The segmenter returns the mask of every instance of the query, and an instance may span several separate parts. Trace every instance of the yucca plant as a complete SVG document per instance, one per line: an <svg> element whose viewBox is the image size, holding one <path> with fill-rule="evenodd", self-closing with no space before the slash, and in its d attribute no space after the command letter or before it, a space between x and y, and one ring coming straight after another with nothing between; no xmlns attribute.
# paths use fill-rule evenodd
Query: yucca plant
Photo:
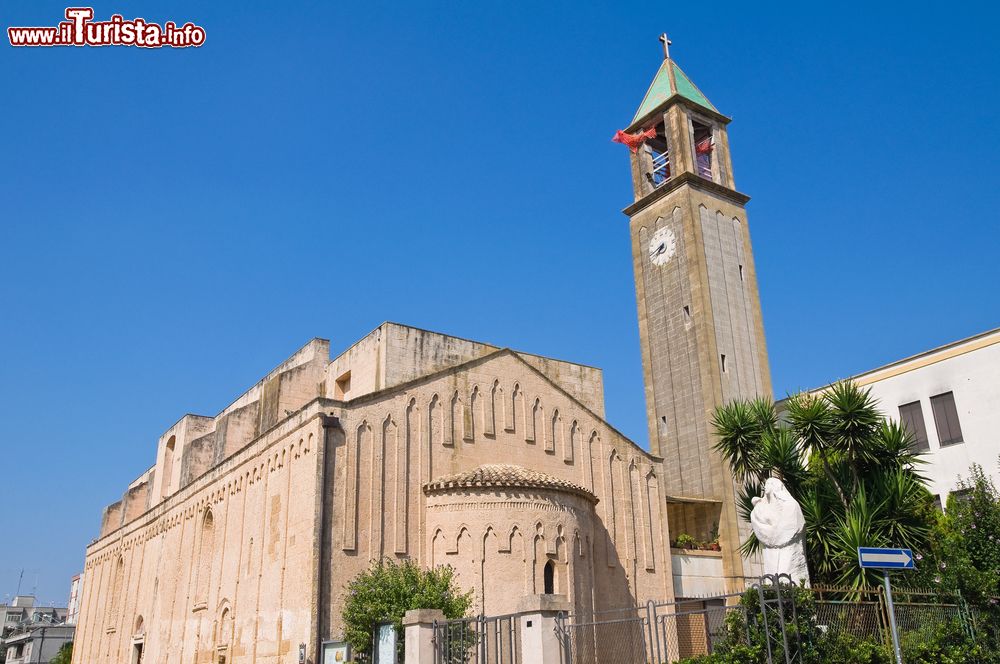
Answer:
<svg viewBox="0 0 1000 664"><path fill-rule="evenodd" d="M726 459L740 488L737 507L741 517L748 520L754 498L767 477L778 476L801 506L806 522L806 553L813 581L860 589L878 581L874 575L866 575L857 564L857 546L904 546L921 552L925 548L930 527L928 511L932 499L918 470L922 460L912 447L911 435L897 422L885 420L869 390L847 381L835 384L819 395L801 394L786 399L781 419L771 399L736 400L715 410L712 423L717 436L716 450ZM753 536L740 547L745 556L757 550L758 544Z"/></svg>

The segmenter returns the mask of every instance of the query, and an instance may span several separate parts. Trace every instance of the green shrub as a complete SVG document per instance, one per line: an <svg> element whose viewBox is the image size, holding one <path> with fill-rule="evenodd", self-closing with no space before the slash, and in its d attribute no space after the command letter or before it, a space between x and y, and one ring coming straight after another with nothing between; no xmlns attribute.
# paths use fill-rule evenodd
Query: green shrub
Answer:
<svg viewBox="0 0 1000 664"><path fill-rule="evenodd" d="M373 628L377 623L392 622L396 627L400 652L403 645L402 618L408 609L441 609L448 619L464 617L472 603L472 592L462 592L454 581L454 569L444 566L428 569L422 568L410 560L399 562L384 560L375 563L348 583L346 590L347 594L342 616L345 626L345 637L356 653L366 653L372 648Z"/></svg>
<svg viewBox="0 0 1000 664"><path fill-rule="evenodd" d="M812 591L784 586L781 599L795 598L794 620L789 603L785 612L786 634L792 661L804 664L896 664L892 647L879 639L871 640L839 631L823 631L816 626L815 607ZM774 662L784 662L781 632L776 613L770 613L766 626L761 614L758 591L754 589L745 592L740 601L741 611L731 610L726 617L724 638L713 654L681 660L680 664L764 664L767 660L767 642L769 633ZM959 621L930 622L917 630L906 631L901 634L901 650L905 664L1000 664L1000 654L985 629L978 640L974 640ZM773 599L777 590L767 586L764 597ZM801 659L793 657L801 642Z"/></svg>
<svg viewBox="0 0 1000 664"><path fill-rule="evenodd" d="M50 660L50 664L70 664L72 660L73 642L68 642L63 645L54 657Z"/></svg>

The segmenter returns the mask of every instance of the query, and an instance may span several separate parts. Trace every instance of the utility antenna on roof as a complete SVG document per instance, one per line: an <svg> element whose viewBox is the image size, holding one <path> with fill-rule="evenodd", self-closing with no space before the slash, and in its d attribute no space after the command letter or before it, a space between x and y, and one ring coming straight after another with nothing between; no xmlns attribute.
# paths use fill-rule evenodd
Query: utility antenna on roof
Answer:
<svg viewBox="0 0 1000 664"><path fill-rule="evenodd" d="M660 35L659 40L663 46L664 55L664 59L669 59L669 47L672 43L665 32Z"/></svg>

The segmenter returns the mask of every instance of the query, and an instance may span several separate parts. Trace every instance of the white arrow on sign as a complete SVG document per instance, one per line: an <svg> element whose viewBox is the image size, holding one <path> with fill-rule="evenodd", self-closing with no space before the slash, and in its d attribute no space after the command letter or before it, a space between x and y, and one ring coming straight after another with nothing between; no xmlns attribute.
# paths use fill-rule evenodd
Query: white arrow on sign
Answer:
<svg viewBox="0 0 1000 664"><path fill-rule="evenodd" d="M883 552L878 553L872 552L861 552L861 558L863 562L878 563L889 563L907 565L912 561L911 557L904 551L891 552L893 553Z"/></svg>

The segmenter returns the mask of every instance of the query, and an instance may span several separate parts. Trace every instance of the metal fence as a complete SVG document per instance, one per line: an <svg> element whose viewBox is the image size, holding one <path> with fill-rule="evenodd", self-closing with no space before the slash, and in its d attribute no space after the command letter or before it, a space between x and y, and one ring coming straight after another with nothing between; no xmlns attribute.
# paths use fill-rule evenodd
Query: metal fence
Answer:
<svg viewBox="0 0 1000 664"><path fill-rule="evenodd" d="M874 642L891 643L888 608L884 590L881 586L863 589L855 589L818 586L812 589L815 600L816 622L822 632L838 632ZM972 637L980 630L986 636L992 623L977 611L978 623L976 617L959 595L924 590L894 587L892 591L894 600L896 625L901 637L948 624L959 624Z"/></svg>
<svg viewBox="0 0 1000 664"><path fill-rule="evenodd" d="M810 640L837 633L875 643L891 644L887 601L881 587L858 590L820 586L804 590L770 576L752 584L753 594L741 593L673 602L650 602L646 605L584 614L567 613L556 619L565 664L661 664L716 652L721 644L758 644L765 650L766 661L776 664L801 663ZM902 639L919 639L941 626L960 626L971 638L1000 646L1000 599L995 602L996 611L970 608L960 596L921 590L894 588L893 593L897 626ZM812 602L812 608L798 605L802 602Z"/></svg>
<svg viewBox="0 0 1000 664"><path fill-rule="evenodd" d="M518 613L499 616L480 616L444 621L433 623L435 664L520 664L521 654L521 642L520 619Z"/></svg>
<svg viewBox="0 0 1000 664"><path fill-rule="evenodd" d="M712 653L720 641L726 637L726 621L731 612L740 612L746 624L745 610L738 602L740 595L734 594L703 599L674 602L649 602L644 606L596 612L588 615L566 614L558 618L557 625L567 664L603 664L607 662L658 663Z"/></svg>

